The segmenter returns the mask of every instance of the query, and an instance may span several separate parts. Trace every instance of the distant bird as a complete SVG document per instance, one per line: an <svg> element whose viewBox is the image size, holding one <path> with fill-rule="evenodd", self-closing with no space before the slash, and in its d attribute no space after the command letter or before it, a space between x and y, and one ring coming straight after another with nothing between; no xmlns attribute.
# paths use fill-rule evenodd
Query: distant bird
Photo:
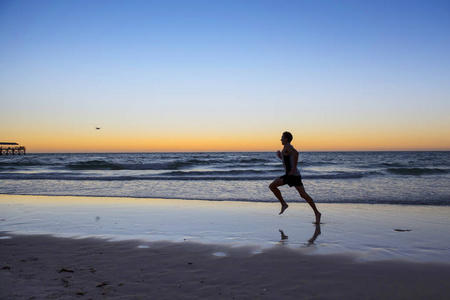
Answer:
<svg viewBox="0 0 450 300"><path fill-rule="evenodd" d="M100 127L96 127L96 130L100 130L102 128Z"/></svg>

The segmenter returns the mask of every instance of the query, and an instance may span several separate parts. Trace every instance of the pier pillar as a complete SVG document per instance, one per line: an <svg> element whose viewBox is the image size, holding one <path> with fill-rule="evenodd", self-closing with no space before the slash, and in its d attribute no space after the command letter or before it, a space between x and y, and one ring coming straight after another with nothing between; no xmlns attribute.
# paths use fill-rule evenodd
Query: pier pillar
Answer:
<svg viewBox="0 0 450 300"><path fill-rule="evenodd" d="M26 147L24 146L20 146L10 147L0 146L0 155L16 155L14 154L21 155L25 155L26 153ZM16 143L4 143L0 142L0 145L20 145Z"/></svg>

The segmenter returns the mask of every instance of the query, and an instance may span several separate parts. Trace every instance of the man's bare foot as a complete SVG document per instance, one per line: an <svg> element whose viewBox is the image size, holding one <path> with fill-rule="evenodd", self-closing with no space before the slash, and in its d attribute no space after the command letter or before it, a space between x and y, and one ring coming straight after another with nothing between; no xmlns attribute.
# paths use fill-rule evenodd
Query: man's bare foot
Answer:
<svg viewBox="0 0 450 300"><path fill-rule="evenodd" d="M284 204L284 206L283 204L280 212L279 215L283 214L283 213L289 206L286 204Z"/></svg>
<svg viewBox="0 0 450 300"><path fill-rule="evenodd" d="M316 222L313 224L320 224L321 217L321 213L318 213L314 216L316 216Z"/></svg>

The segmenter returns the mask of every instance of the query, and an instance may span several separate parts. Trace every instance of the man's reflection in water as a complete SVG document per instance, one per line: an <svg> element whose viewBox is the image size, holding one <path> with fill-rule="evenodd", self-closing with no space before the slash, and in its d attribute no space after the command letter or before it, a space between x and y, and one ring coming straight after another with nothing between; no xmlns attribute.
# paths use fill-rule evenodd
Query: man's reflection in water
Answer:
<svg viewBox="0 0 450 300"><path fill-rule="evenodd" d="M308 241L308 246L313 245L315 240L316 240L316 239L321 233L321 231L320 224L316 224L315 227L315 231L313 235Z"/></svg>
<svg viewBox="0 0 450 300"><path fill-rule="evenodd" d="M284 245L284 244L288 244L287 243L288 236L284 234L284 231L280 229L279 230L280 234L281 232L281 238L280 243Z"/></svg>
<svg viewBox="0 0 450 300"><path fill-rule="evenodd" d="M321 233L321 229L320 224L316 224L315 226L315 230L313 236L307 241L307 245L310 246L314 244L314 242ZM285 245L283 244L287 244L288 237L284 232L282 229L279 229L281 236L280 244Z"/></svg>

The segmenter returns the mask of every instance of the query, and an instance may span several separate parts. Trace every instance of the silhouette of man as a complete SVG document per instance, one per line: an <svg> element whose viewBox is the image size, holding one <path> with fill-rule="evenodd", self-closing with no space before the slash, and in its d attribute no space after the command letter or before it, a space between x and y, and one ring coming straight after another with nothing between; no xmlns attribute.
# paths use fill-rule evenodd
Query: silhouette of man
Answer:
<svg viewBox="0 0 450 300"><path fill-rule="evenodd" d="M281 140L283 147L282 151L277 151L277 155L283 162L286 174L274 180L269 186L270 189L281 203L281 208L280 215L288 208L288 204L284 200L278 187L287 184L291 187L294 186L301 196L312 208L315 214L316 224L320 224L321 214L317 209L314 201L306 192L303 185L301 175L297 167L299 153L291 144L293 137L290 132L284 132L282 135Z"/></svg>

